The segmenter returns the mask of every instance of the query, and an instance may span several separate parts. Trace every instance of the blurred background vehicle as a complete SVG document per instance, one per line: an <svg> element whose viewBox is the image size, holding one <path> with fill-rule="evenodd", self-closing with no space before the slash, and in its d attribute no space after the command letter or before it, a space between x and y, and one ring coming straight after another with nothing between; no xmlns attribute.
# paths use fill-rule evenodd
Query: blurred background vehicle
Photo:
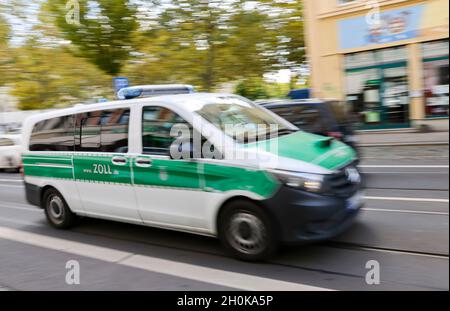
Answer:
<svg viewBox="0 0 450 311"><path fill-rule="evenodd" d="M5 134L20 134L21 130L21 125L20 123L12 122L13 123L4 124L0 124L0 135Z"/></svg>
<svg viewBox="0 0 450 311"><path fill-rule="evenodd" d="M288 95L289 98L293 100L309 99L311 96L311 89L307 88L303 88L305 89L299 89L291 90Z"/></svg>
<svg viewBox="0 0 450 311"><path fill-rule="evenodd" d="M0 170L4 170L16 172L19 170L21 161L20 159L21 155L20 156L21 140L21 135L17 134L9 134L7 135L0 135Z"/></svg>
<svg viewBox="0 0 450 311"><path fill-rule="evenodd" d="M338 100L321 100L317 99L299 100L282 100L265 100L257 101L257 103L270 110L292 123L304 131L320 135L332 137L342 141L357 150L355 131L356 121L353 115L345 110Z"/></svg>

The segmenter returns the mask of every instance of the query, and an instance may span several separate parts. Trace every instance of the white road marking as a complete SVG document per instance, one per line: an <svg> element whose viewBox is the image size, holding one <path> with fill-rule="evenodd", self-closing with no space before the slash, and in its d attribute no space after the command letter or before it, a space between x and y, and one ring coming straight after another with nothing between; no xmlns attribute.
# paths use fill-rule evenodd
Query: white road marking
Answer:
<svg viewBox="0 0 450 311"><path fill-rule="evenodd" d="M421 214L438 215L449 216L449 213L447 212L439 212L425 211L409 210L405 210L387 209L383 209L367 208L363 208L361 209L366 211L381 212L385 212L398 213L417 214Z"/></svg>
<svg viewBox="0 0 450 311"><path fill-rule="evenodd" d="M68 253L82 256L148 271L170 275L181 278L185 278L197 281L244 290L257 291L326 291L330 289L283 281L217 269L190 264L148 256L140 255L108 248L91 245L84 243L76 242L18 230L5 227L0 227L0 238L8 240Z"/></svg>
<svg viewBox="0 0 450 311"><path fill-rule="evenodd" d="M24 221L11 218L4 217L0 217L0 221L1 221L14 224L22 225L27 226L42 227L42 225L38 224L28 221Z"/></svg>
<svg viewBox="0 0 450 311"><path fill-rule="evenodd" d="M364 199L369 200L377 200L396 201L401 201L420 202L424 202L443 203L449 203L449 199L442 199L422 198L417 198L397 197L379 197L369 196L365 196Z"/></svg>
<svg viewBox="0 0 450 311"><path fill-rule="evenodd" d="M42 213L42 209L40 209L37 207L35 208L23 206L19 206L14 204L15 205L0 205L0 208L12 209L28 211ZM4 201L3 203L5 203Z"/></svg>
<svg viewBox="0 0 450 311"><path fill-rule="evenodd" d="M406 157L396 156L390 157L388 158L384 157L368 156L364 156L363 159L365 160L369 159L378 160L404 160L405 158ZM448 156L428 155L420 155L420 159L426 158L439 159L444 159L448 160L449 157Z"/></svg>
<svg viewBox="0 0 450 311"><path fill-rule="evenodd" d="M449 168L449 165L360 165L357 167L362 168Z"/></svg>
<svg viewBox="0 0 450 311"><path fill-rule="evenodd" d="M24 188L24 186L22 185L12 185L4 184L0 184L0 187L4 187L17 188Z"/></svg>

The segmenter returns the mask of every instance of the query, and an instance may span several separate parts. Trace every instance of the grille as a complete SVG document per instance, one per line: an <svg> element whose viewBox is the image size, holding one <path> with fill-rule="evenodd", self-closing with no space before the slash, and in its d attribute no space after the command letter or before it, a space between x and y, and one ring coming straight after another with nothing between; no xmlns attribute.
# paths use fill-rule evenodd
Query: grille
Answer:
<svg viewBox="0 0 450 311"><path fill-rule="evenodd" d="M327 185L327 192L331 195L337 196L339 197L346 198L350 197L356 193L360 189L362 184L362 180L356 183L351 181L345 171L349 168L357 169L354 163L349 165L344 167L340 169L335 173L326 177L325 182L326 187Z"/></svg>

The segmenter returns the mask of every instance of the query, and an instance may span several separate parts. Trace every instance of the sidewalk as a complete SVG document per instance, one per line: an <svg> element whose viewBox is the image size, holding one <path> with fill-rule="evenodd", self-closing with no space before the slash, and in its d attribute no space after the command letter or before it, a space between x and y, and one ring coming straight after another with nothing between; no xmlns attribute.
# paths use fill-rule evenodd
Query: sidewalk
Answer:
<svg viewBox="0 0 450 311"><path fill-rule="evenodd" d="M361 132L357 133L358 145L362 147L389 146L399 146L403 145L407 146L434 145L449 145L449 132L441 132L421 133L412 131L410 132Z"/></svg>

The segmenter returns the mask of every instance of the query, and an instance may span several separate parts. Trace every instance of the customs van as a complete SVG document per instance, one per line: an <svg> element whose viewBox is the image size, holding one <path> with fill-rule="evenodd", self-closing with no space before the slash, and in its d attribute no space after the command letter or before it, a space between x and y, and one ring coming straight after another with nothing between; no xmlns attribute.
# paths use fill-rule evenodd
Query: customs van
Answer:
<svg viewBox="0 0 450 311"><path fill-rule="evenodd" d="M127 99L98 104L82 105L32 116L23 125L23 151L22 158L27 201L44 210L49 224L58 229L66 229L75 225L79 216L90 217L200 234L219 238L226 249L237 258L250 261L264 260L275 254L281 244L297 245L330 239L348 228L363 205L362 182L356 163L357 157L352 148L335 139L307 133L266 109L236 95L188 92L174 95L161 95L139 98L140 92L133 89L127 94L126 90L121 93ZM183 128L196 139L180 139ZM270 135L261 135L260 128L270 129Z"/></svg>

